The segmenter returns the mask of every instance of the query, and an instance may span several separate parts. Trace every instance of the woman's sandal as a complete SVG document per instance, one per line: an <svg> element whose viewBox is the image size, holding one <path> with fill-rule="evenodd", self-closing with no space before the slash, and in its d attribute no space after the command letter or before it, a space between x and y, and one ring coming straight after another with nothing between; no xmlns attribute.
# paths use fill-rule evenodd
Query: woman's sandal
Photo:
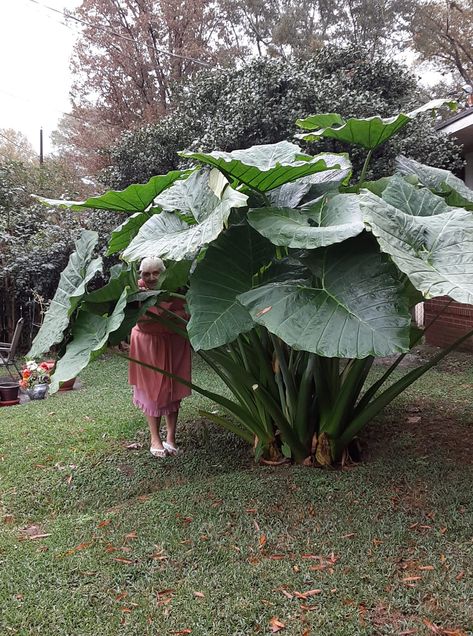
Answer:
<svg viewBox="0 0 473 636"><path fill-rule="evenodd" d="M167 442L163 442L164 449L171 455L177 455L181 453L180 449L174 446Z"/></svg>
<svg viewBox="0 0 473 636"><path fill-rule="evenodd" d="M159 458L165 458L168 454L167 449L165 448L156 448L150 447L150 452L154 457Z"/></svg>

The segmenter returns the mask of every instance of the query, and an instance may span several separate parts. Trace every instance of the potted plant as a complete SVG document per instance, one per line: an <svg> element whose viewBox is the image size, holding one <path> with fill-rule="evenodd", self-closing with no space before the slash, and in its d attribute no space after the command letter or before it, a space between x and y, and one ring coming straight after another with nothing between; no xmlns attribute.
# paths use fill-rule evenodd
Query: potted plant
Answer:
<svg viewBox="0 0 473 636"><path fill-rule="evenodd" d="M33 360L30 360L22 370L22 378L19 383L20 387L25 391L31 400L44 399L47 393L49 385L51 381L50 376L50 370L49 365L45 362L37 363Z"/></svg>
<svg viewBox="0 0 473 636"><path fill-rule="evenodd" d="M18 400L19 384L18 382L10 381L2 381L0 384L0 403L5 404L17 403Z"/></svg>

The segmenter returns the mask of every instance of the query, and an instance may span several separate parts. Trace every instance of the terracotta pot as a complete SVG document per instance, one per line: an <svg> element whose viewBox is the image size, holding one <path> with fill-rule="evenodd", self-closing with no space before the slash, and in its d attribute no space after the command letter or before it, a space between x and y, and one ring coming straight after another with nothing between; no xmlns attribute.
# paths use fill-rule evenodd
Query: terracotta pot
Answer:
<svg viewBox="0 0 473 636"><path fill-rule="evenodd" d="M59 391L68 391L73 389L76 378L75 377L73 378L68 380L60 383L59 387Z"/></svg>
<svg viewBox="0 0 473 636"><path fill-rule="evenodd" d="M5 402L9 402L18 399L19 387L18 383L13 382L3 382L0 386L0 397L1 401Z"/></svg>
<svg viewBox="0 0 473 636"><path fill-rule="evenodd" d="M20 403L20 400L18 399L14 400L8 401L0 401L0 407L11 406L16 405Z"/></svg>

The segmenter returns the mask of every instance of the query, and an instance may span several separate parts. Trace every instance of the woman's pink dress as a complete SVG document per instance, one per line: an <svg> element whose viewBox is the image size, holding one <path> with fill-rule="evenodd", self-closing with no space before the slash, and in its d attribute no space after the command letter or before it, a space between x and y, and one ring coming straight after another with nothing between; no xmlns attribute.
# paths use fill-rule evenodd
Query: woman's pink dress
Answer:
<svg viewBox="0 0 473 636"><path fill-rule="evenodd" d="M190 382L191 378L191 351L189 341L158 322L145 315L140 318L131 333L130 348L130 357L160 368L170 372ZM129 384L133 385L134 391L133 401L145 414L157 417L175 412L179 409L180 401L191 393L191 389L183 384L158 372L130 361L129 366ZM183 300L174 299L163 303L146 311L171 319L162 309L166 309L182 317L186 317Z"/></svg>

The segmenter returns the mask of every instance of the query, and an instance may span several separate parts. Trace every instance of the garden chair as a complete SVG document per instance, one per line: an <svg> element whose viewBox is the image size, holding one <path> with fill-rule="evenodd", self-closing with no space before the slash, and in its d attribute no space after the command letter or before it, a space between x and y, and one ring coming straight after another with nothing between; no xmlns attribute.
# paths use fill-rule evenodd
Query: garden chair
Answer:
<svg viewBox="0 0 473 636"><path fill-rule="evenodd" d="M20 318L17 323L15 329L11 343L0 342L0 368L5 367L8 373L13 380L16 380L14 373L11 371L10 367L14 367L21 378L21 372L15 361L15 357L24 323L24 318Z"/></svg>

